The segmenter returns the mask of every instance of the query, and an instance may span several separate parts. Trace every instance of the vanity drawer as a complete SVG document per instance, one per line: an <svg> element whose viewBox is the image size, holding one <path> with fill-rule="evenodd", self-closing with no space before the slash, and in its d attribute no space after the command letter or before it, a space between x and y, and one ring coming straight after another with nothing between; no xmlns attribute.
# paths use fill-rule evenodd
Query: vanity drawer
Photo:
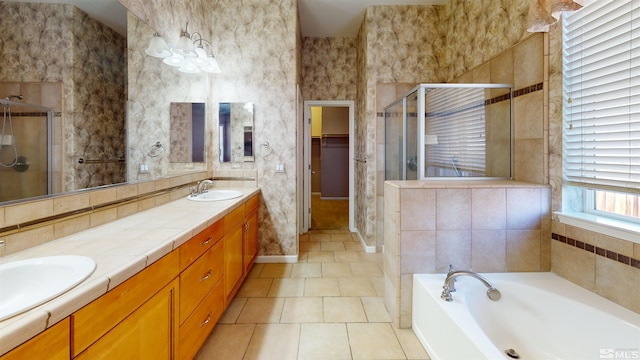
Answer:
<svg viewBox="0 0 640 360"><path fill-rule="evenodd" d="M223 253L223 244L220 240L208 251L180 274L180 324L184 323L189 315L203 298L222 277L224 260Z"/></svg>
<svg viewBox="0 0 640 360"><path fill-rule="evenodd" d="M192 359L211 332L217 321L224 311L224 291L223 282L221 279L211 290L179 329L179 359Z"/></svg>
<svg viewBox="0 0 640 360"><path fill-rule="evenodd" d="M184 269L201 255L213 246L223 235L223 221L221 220L215 223L196 235L191 239L179 247L180 257L180 268Z"/></svg>
<svg viewBox="0 0 640 360"><path fill-rule="evenodd" d="M249 214L250 213L254 210L258 208L259 202L259 197L257 194L246 201L245 206L245 214Z"/></svg>
<svg viewBox="0 0 640 360"><path fill-rule="evenodd" d="M240 206L233 210L224 217L224 234L228 234L229 232L233 231L235 227L239 226L243 223L245 215L245 205L243 202Z"/></svg>

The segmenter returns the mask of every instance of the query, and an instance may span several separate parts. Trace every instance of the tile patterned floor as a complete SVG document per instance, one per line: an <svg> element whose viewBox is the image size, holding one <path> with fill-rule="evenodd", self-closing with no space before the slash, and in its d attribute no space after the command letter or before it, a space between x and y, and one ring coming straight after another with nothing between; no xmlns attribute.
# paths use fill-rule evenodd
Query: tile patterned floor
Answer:
<svg viewBox="0 0 640 360"><path fill-rule="evenodd" d="M366 254L356 237L344 230L315 230L301 236L299 262L294 264L256 264L239 292L197 355L197 360L224 359L275 359L279 360L300 359L336 360L341 359L428 359L427 355L411 329L395 329L383 302L384 288L383 282L382 253Z"/></svg>

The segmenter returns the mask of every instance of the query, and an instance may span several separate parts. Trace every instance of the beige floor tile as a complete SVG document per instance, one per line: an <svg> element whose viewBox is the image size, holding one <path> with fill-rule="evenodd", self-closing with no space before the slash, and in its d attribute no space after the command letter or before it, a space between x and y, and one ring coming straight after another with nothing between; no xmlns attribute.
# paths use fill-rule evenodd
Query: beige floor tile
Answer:
<svg viewBox="0 0 640 360"><path fill-rule="evenodd" d="M385 306L383 297L362 297L361 299L369 323L370 322L385 322L390 323L392 320Z"/></svg>
<svg viewBox="0 0 640 360"><path fill-rule="evenodd" d="M383 254L381 253L362 253L361 257L363 262L371 262L381 264L383 260Z"/></svg>
<svg viewBox="0 0 640 360"><path fill-rule="evenodd" d="M338 322L367 322L367 318L360 297L324 297L323 301L324 311L324 319L325 323Z"/></svg>
<svg viewBox="0 0 640 360"><path fill-rule="evenodd" d="M228 360L242 360L255 328L256 324L236 324L232 325L218 324L214 328L211 334L204 343L194 359L197 360L223 359Z"/></svg>
<svg viewBox="0 0 640 360"><path fill-rule="evenodd" d="M391 324L381 323L347 323L348 333L353 359L364 359L368 360L373 359L405 359L406 357L394 332Z"/></svg>
<svg viewBox="0 0 640 360"><path fill-rule="evenodd" d="M336 242L333 241L329 242L322 242L321 245L321 251L345 251L345 248L343 242Z"/></svg>
<svg viewBox="0 0 640 360"><path fill-rule="evenodd" d="M340 296L340 290L337 278L308 278L306 279L304 297L330 296Z"/></svg>
<svg viewBox="0 0 640 360"><path fill-rule="evenodd" d="M294 279L290 278L283 278L281 279L273 279L273 282L268 294L268 297L300 297L304 295L305 279L301 278Z"/></svg>
<svg viewBox="0 0 640 360"><path fill-rule="evenodd" d="M241 312L236 322L245 324L252 323L256 324L267 323L279 323L285 298L249 298Z"/></svg>
<svg viewBox="0 0 640 360"><path fill-rule="evenodd" d="M246 279L245 281L238 291L236 297L266 297L268 294L273 281L273 279Z"/></svg>
<svg viewBox="0 0 640 360"><path fill-rule="evenodd" d="M290 277L291 270L292 264L273 263L264 264L264 267L259 277L262 278L283 278Z"/></svg>
<svg viewBox="0 0 640 360"><path fill-rule="evenodd" d="M326 233L311 233L309 238L311 242L317 242L326 241L330 241L331 239L331 235Z"/></svg>
<svg viewBox="0 0 640 360"><path fill-rule="evenodd" d="M351 359L350 347L345 324L301 324L300 339L300 343L298 355L298 360L330 360Z"/></svg>
<svg viewBox="0 0 640 360"><path fill-rule="evenodd" d="M335 234L332 234L331 237L331 241L334 242L352 242L352 237L350 233L339 233Z"/></svg>
<svg viewBox="0 0 640 360"><path fill-rule="evenodd" d="M326 262L334 262L334 256L332 251L318 251L316 252L309 252L307 256L307 262L309 263Z"/></svg>
<svg viewBox="0 0 640 360"><path fill-rule="evenodd" d="M328 278L329 277L352 277L353 275L350 267L348 263L322 263L322 277Z"/></svg>
<svg viewBox="0 0 640 360"><path fill-rule="evenodd" d="M297 263L293 265L291 273L291 278L306 278L321 277L322 275L321 267L321 263Z"/></svg>
<svg viewBox="0 0 640 360"><path fill-rule="evenodd" d="M393 328L394 331L403 349L407 359L413 360L417 360L430 359L427 353L412 329L401 329Z"/></svg>
<svg viewBox="0 0 640 360"><path fill-rule="evenodd" d="M340 293L341 296L377 296L376 292L371 283L370 279L365 277L358 278L354 277L348 278L338 278Z"/></svg>
<svg viewBox="0 0 640 360"><path fill-rule="evenodd" d="M258 278L263 269L265 264L260 264L255 264L254 265L251 270L247 276L247 278Z"/></svg>
<svg viewBox="0 0 640 360"><path fill-rule="evenodd" d="M378 278L370 278L370 280L377 296L380 297L384 297L385 293L385 291L384 278L380 277Z"/></svg>
<svg viewBox="0 0 640 360"><path fill-rule="evenodd" d="M218 321L219 324L231 324L235 323L246 302L247 298L236 297L232 301L221 317Z"/></svg>
<svg viewBox="0 0 640 360"><path fill-rule="evenodd" d="M354 277L383 277L383 272L380 268L376 263L364 262L365 263L355 262L351 262L350 266Z"/></svg>
<svg viewBox="0 0 640 360"><path fill-rule="evenodd" d="M363 248L362 244L358 241L359 242L344 242L345 250L348 251L363 252Z"/></svg>
<svg viewBox="0 0 640 360"><path fill-rule="evenodd" d="M359 251L337 251L339 252L334 252L334 258L336 262L343 262L347 263L352 262L361 262L361 256Z"/></svg>
<svg viewBox="0 0 640 360"><path fill-rule="evenodd" d="M280 322L283 323L321 323L324 321L323 310L323 299L320 297L306 297L302 298L286 298L284 305Z"/></svg>
<svg viewBox="0 0 640 360"><path fill-rule="evenodd" d="M310 252L311 251L321 251L321 247L322 243L318 242L300 242L300 251Z"/></svg>
<svg viewBox="0 0 640 360"><path fill-rule="evenodd" d="M300 324L257 324L243 360L252 360L295 359L298 352L298 340L300 336ZM226 359L222 357L220 359Z"/></svg>

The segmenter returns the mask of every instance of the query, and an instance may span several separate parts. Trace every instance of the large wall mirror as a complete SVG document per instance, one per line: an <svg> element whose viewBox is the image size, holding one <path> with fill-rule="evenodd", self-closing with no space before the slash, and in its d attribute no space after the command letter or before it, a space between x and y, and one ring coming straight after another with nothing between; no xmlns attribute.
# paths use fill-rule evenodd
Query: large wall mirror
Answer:
<svg viewBox="0 0 640 360"><path fill-rule="evenodd" d="M254 162L253 126L254 127L254 103L219 103L219 158L220 162L231 162L235 163L250 162Z"/></svg>
<svg viewBox="0 0 640 360"><path fill-rule="evenodd" d="M30 1L10 0L0 2L0 36L2 43L0 50L0 99L4 99L3 118L7 117L5 132L13 125L13 133L6 136L8 146L0 145L6 159L12 160L15 153L25 159L19 173L16 167L3 167L0 173L0 201L11 201L119 183L126 181L126 116L127 52L126 25L127 9L116 0L89 1L85 0L46 0ZM99 14L109 14L111 18L91 16L88 12ZM53 112L53 117L39 116L49 111ZM84 7L89 4L93 9Z"/></svg>
<svg viewBox="0 0 640 360"><path fill-rule="evenodd" d="M204 162L206 150L205 137L205 103L194 103L183 102L179 103L171 103L170 108L170 139L171 151L169 157L171 163L181 163Z"/></svg>

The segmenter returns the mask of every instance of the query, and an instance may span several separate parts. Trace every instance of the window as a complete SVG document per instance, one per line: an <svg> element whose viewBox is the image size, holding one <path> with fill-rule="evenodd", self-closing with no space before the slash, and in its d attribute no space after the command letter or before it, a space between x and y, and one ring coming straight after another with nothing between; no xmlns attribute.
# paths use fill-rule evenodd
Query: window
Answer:
<svg viewBox="0 0 640 360"><path fill-rule="evenodd" d="M602 0L593 3L571 14L566 14L563 20L563 83L564 89L563 118L563 172L565 184L585 188L584 211L619 216L629 220L639 220L640 168L640 2L631 0Z"/></svg>

